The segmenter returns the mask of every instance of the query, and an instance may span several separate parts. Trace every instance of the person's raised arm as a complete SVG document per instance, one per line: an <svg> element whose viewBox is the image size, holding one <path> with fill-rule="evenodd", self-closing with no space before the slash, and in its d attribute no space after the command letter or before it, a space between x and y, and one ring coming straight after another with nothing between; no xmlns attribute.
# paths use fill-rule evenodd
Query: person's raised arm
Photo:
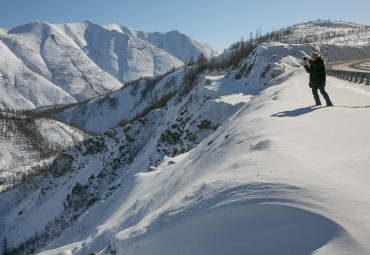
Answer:
<svg viewBox="0 0 370 255"><path fill-rule="evenodd" d="M311 71L309 66L307 66L307 60L304 59L304 61L303 59L304 67L307 73L311 73L309 72Z"/></svg>

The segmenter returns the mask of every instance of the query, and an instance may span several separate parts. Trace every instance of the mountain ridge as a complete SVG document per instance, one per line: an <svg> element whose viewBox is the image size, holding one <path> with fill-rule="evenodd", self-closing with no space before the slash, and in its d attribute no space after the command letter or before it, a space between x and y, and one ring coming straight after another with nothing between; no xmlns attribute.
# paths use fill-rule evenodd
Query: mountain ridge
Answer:
<svg viewBox="0 0 370 255"><path fill-rule="evenodd" d="M163 49L157 47L149 42L125 33L107 29L90 21L79 23L51 24L44 22L35 22L8 29L0 29L0 55L3 60L0 64L0 77L1 89L0 108L31 109L43 106L78 102L101 95L107 94L122 87L124 83L143 77L149 77L165 73L173 68L177 68L185 64L184 62ZM211 47L202 43L203 48L184 48L183 52L177 52L179 57L183 53L183 60L190 55L196 58L203 51ZM176 47L171 39L166 50ZM196 42L189 39L184 45ZM210 50L217 55L218 51Z"/></svg>
<svg viewBox="0 0 370 255"><path fill-rule="evenodd" d="M134 36L151 43L156 46L169 52L176 57L185 63L188 63L191 59L191 57L196 58L194 54L184 56L181 53L184 47L189 47L188 51L190 52L196 50L202 51L207 59L211 59L219 55L219 51L214 50L210 47L206 47L206 44L202 43L195 39L186 36L179 31L175 30L167 32L147 32L139 31L135 29L128 27L115 24L104 26L110 29L118 29L124 33ZM177 41L177 48L170 48L170 40Z"/></svg>

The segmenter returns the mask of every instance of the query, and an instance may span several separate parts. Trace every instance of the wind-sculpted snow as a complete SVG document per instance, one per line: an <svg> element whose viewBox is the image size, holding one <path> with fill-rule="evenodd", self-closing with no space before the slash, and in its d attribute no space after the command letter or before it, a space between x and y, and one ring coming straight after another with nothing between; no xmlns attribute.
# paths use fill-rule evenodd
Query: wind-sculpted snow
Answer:
<svg viewBox="0 0 370 255"><path fill-rule="evenodd" d="M118 253L129 254L241 254L247 252L251 254L310 254L323 246L338 235L343 233L342 228L330 220L319 215L304 210L286 206L261 204L246 204L237 206L231 205L219 208L214 208L205 213L198 213L182 220L171 226L157 226L152 229L153 233L131 242L133 238L121 238L118 234L112 243L112 250Z"/></svg>
<svg viewBox="0 0 370 255"><path fill-rule="evenodd" d="M37 22L9 29L0 30L0 108L32 109L42 106L65 104L79 102L118 90L127 82L144 77L150 77L162 74L174 68L178 68L184 64L183 60L191 56L196 59L201 52L215 55L220 54L209 46L179 34L182 39L181 51L174 50L179 45L174 45L179 39L173 40L164 38L167 46L162 49L149 42L126 33L110 30L88 21L83 23L54 25L43 22Z"/></svg>

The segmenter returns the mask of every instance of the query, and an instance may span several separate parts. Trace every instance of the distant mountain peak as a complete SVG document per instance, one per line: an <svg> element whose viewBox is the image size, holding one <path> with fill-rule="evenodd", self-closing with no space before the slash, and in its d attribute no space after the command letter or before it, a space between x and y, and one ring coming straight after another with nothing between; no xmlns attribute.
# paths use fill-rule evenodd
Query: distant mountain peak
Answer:
<svg viewBox="0 0 370 255"><path fill-rule="evenodd" d="M10 34L32 33L34 31L43 27L49 27L52 25L44 21L36 21L38 22L33 22L26 24L14 27L9 29L8 32Z"/></svg>

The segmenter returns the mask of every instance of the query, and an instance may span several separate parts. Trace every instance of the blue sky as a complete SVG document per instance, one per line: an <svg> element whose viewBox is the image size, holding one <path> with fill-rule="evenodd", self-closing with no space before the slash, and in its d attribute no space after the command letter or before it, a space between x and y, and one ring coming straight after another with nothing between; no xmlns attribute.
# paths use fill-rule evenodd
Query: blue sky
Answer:
<svg viewBox="0 0 370 255"><path fill-rule="evenodd" d="M221 50L227 48L230 44L243 38L248 39L250 32L254 33L261 27L263 33L300 23L320 19L326 19L348 21L366 25L370 25L370 0L338 1L336 0L322 1L313 0L309 1L285 0L276 1L266 0L256 0L252 1L244 0L164 0L0 0L0 28L12 27L35 21L45 21L51 23L73 23L89 20L101 25L116 23L149 32L165 32L173 30L178 30L187 35L205 42Z"/></svg>

